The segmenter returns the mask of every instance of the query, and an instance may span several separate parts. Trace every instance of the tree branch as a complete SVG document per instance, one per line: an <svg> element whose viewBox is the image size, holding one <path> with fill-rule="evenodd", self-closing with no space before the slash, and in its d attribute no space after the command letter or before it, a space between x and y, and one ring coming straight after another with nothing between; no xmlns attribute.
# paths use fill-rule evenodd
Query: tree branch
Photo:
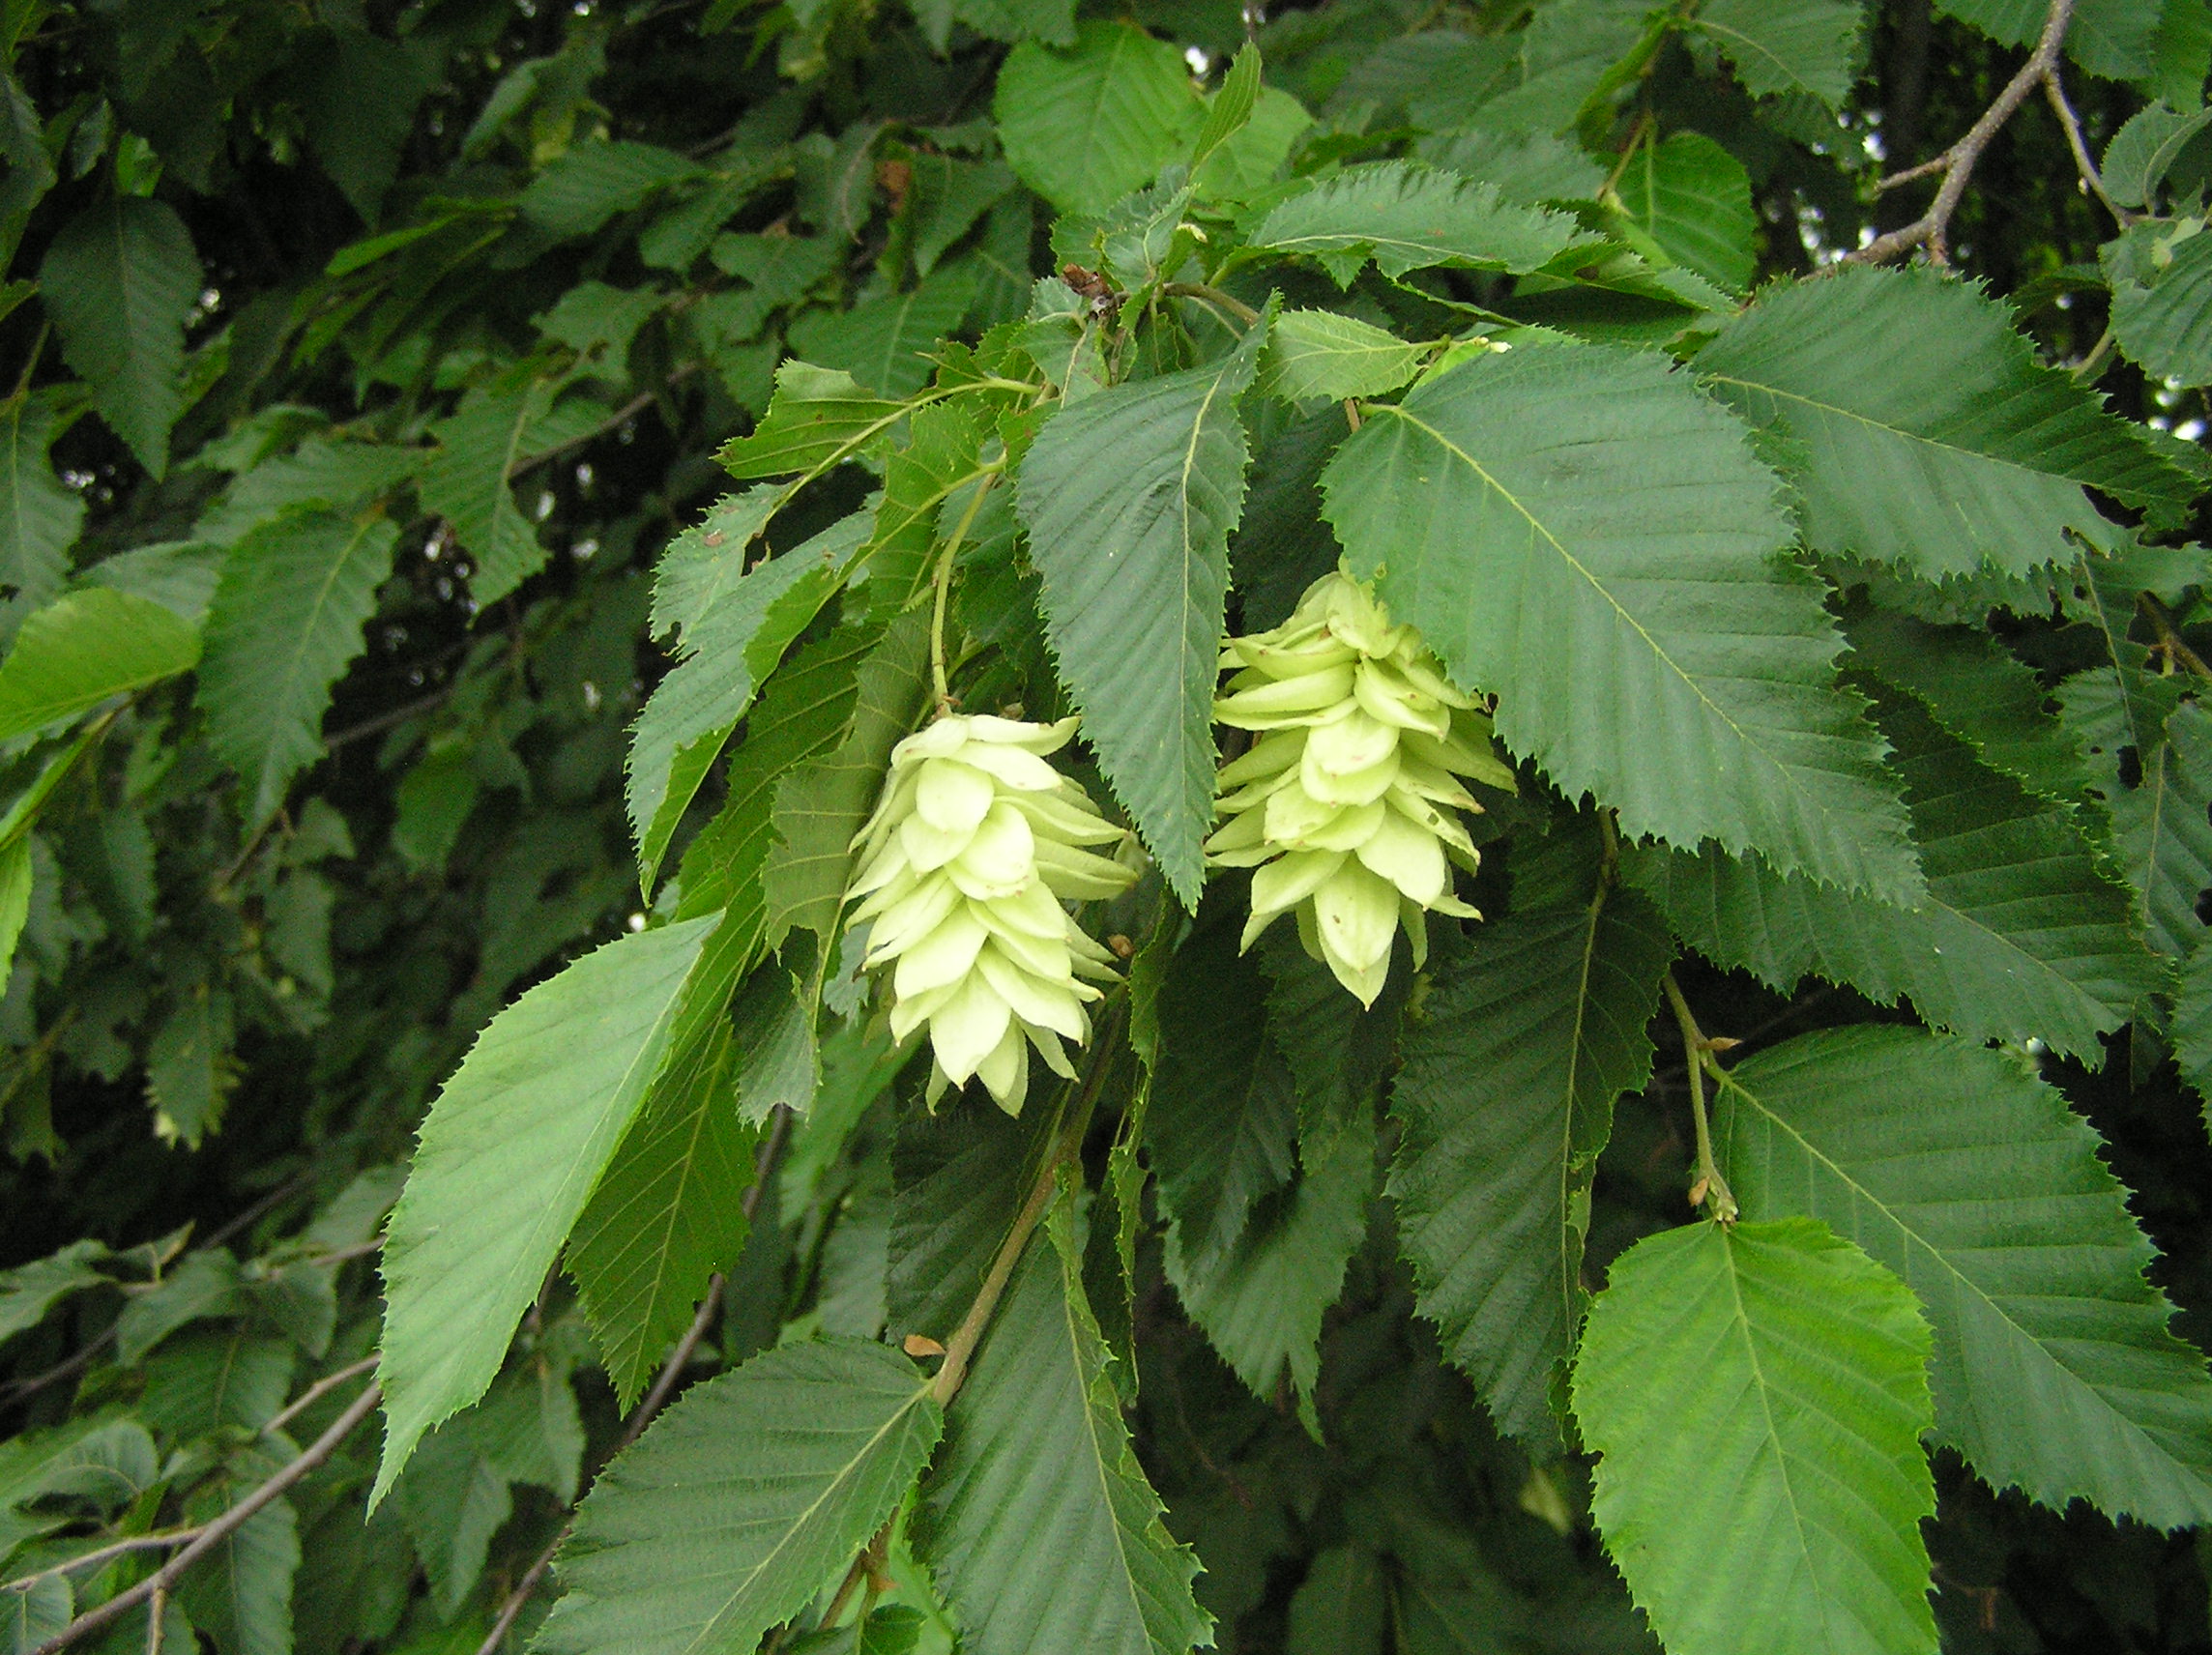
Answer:
<svg viewBox="0 0 2212 1655"><path fill-rule="evenodd" d="M381 1398L381 1387L372 1381L319 1437L289 1464L202 1529L196 1537L150 1578L75 1619L31 1653L35 1655L56 1655L73 1642L107 1626L136 1607L164 1594L184 1573L255 1515L326 1462L350 1434L373 1411Z"/></svg>
<svg viewBox="0 0 2212 1655"><path fill-rule="evenodd" d="M1913 222L1876 238L1842 260L1848 264L1877 264L1907 253L1916 247L1924 248L1932 265L1948 264L1947 231L1976 166L1990 143L2038 85L2055 87L2061 47L2077 0L2052 0L2044 28L2030 56L1966 133L1932 160L1884 179L1877 188L1884 190L1917 178L1941 173L1943 181L1927 213Z"/></svg>
<svg viewBox="0 0 2212 1655"><path fill-rule="evenodd" d="M2123 208L2110 197L2088 149L2081 124L2065 93L2057 65L2053 63L2045 78L2044 85L2047 98L2066 135L2083 187L2091 191L2122 227L2139 220L2140 216Z"/></svg>

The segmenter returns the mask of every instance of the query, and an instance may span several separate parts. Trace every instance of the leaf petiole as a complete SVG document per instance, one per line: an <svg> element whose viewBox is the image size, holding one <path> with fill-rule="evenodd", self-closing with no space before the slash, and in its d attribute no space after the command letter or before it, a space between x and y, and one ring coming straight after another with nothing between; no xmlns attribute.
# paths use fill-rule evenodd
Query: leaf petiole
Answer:
<svg viewBox="0 0 2212 1655"><path fill-rule="evenodd" d="M1714 1160L1704 1089L1706 1065L1717 1067L1713 1043L1703 1033L1671 970L1661 981L1681 1031L1689 1079L1696 1144L1696 1177L1690 1193L1693 1205L1701 1205L1723 1226L1733 1225L1739 1214L1738 1205Z"/></svg>

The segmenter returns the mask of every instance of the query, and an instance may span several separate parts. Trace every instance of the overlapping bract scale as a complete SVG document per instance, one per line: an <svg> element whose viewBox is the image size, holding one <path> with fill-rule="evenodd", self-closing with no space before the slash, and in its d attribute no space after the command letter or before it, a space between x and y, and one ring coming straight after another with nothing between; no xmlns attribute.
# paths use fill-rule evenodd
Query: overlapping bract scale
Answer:
<svg viewBox="0 0 2212 1655"><path fill-rule="evenodd" d="M1515 778L1493 750L1490 723L1473 699L1455 688L1412 626L1392 624L1381 604L1346 573L1332 572L1311 585L1289 620L1272 630L1228 641L1220 664L1234 675L1214 707L1220 722L1258 733L1255 744L1221 769L1219 812L1226 820L1206 844L1212 865L1254 868L1246 947L1284 913L1295 913L1303 945L1364 1003L1372 1004L1386 981L1394 931L1402 924L1419 959L1425 945L1424 912L1480 917L1453 893L1449 863L1474 871L1478 853L1458 812L1481 808L1458 778L1470 776L1509 791Z"/></svg>
<svg viewBox="0 0 2212 1655"><path fill-rule="evenodd" d="M1113 977L1113 955L1080 929L1062 902L1118 895L1134 881L1132 836L1103 819L1083 788L1046 762L1074 734L1075 718L1049 725L986 715L942 717L895 747L883 798L860 836L852 924L869 924L866 968L889 967L891 1031L902 1043L926 1024L934 1056L931 1096L976 1076L1007 1113L1018 1113L1025 1099L1032 1048L1057 1075L1074 1078L1063 1041L1086 1045L1091 1031L1085 1004L1101 997L1092 980Z"/></svg>

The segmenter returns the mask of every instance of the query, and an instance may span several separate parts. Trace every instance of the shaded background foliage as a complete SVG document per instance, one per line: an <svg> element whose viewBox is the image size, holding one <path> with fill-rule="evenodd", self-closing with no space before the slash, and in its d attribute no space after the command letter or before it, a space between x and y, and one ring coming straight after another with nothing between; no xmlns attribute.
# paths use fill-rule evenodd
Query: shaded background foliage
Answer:
<svg viewBox="0 0 2212 1655"><path fill-rule="evenodd" d="M369 1245L428 1097L500 1004L638 918L623 797L626 731L669 659L644 639L652 560L722 486L711 454L762 412L784 349L913 390L935 339L1022 314L1052 215L1003 164L988 115L1008 38L1066 39L1074 15L1048 4L488 0L279 7L271 0L11 0L0 243L45 302L7 289L0 369L18 390L0 415L0 642L72 584L138 581L278 628L291 611L218 589L219 549L254 533L393 503L333 566L358 593L342 624L295 625L321 670L238 685L244 716L175 691L133 707L44 819L32 910L0 1018L0 1265L29 1264L83 1238L73 1262L0 1292L0 1431L97 1419L127 1505L152 1484L155 1446L249 1479L256 1435L290 1395L373 1348L379 1312ZM1229 1649L1649 1648L1588 1528L1584 1472L1501 1442L1411 1305L1382 1204L1324 1338L1317 1444L1291 1406L1257 1403L1183 1314L1152 1243L1139 1262L1137 1440ZM183 1611L223 1651L473 1650L621 1426L565 1286L542 1300L474 1434L448 1434L365 1526L366 1434L300 1490L288 1517ZM1977 117L2023 55L1917 0L1870 7L1867 76L1840 123L1750 101L1711 55L1671 42L1647 80L1650 118L1718 138L1749 174L1759 276L1796 271L1914 217L1918 193L1873 194L1875 177L1929 157ZM1934 1545L1946 1648L2194 1651L2212 1645L2204 1556L2194 1540L1997 1497L1946 1457ZM1234 3L1080 8L1146 24L1210 76L1254 28L1270 78L1321 117L1303 142L1351 158L1399 154L1455 127L1480 90L1428 49L1442 35L1502 29L1526 7L1345 0L1247 17ZM864 1074L806 1127L770 1186L699 1372L765 1348L791 1321L835 1326L888 1233L889 1131ZM1951 232L1955 262L2009 298L2052 361L2087 359L2110 320L2094 269L2109 229L2040 102L1992 142ZM2052 1067L2105 1134L2194 1338L2212 1330L2211 1153L2169 1062L2146 1043L2095 1073ZM1687 1084L1666 1061L1605 1152L1592 1267L1680 1214ZM1684 968L1716 1025L1756 1039L1889 1014L1835 988L1778 998L1748 977ZM2197 442L2212 409L2115 360L2098 381L2117 408ZM2142 101L2137 88L2077 75L2076 104L2099 146ZM840 482L774 530L781 550L859 502ZM2017 647L2056 681L2081 640L2025 626ZM183 407L150 378L102 364L185 363ZM414 451L411 476L379 472L365 443ZM1480 277L1441 273L1440 295L1478 299Z"/></svg>

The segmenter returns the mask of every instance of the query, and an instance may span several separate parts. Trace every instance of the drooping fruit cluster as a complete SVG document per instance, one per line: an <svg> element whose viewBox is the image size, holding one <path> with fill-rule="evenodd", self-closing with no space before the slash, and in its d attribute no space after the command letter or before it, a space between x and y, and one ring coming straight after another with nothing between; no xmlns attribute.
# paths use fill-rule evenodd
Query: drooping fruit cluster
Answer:
<svg viewBox="0 0 2212 1655"><path fill-rule="evenodd" d="M1113 955L1082 931L1062 902L1116 896L1137 877L1128 865L1086 847L1130 847L1130 834L1103 820L1086 792L1045 761L1073 735L1076 719L1046 725L986 715L942 717L894 748L882 800L856 841L861 869L848 896L861 898L851 922L870 924L865 967L891 965L890 1031L901 1043L926 1023L934 1057L930 1100L977 1075L1003 1109L1018 1115L1026 1095L1031 1047L1057 1075L1074 1078L1062 1042L1086 1045L1091 1029L1084 1005L1101 996L1089 980L1113 977Z"/></svg>
<svg viewBox="0 0 2212 1655"><path fill-rule="evenodd" d="M1213 865L1255 868L1245 948L1282 914L1295 911L1302 944L1363 1003L1372 1004L1386 981L1394 931L1402 923L1419 960L1425 952L1424 910L1480 917L1453 893L1447 858L1473 872L1478 854L1457 812L1481 808L1457 778L1468 775L1509 791L1514 778L1493 750L1490 721L1448 679L1412 626L1396 624L1359 583L1338 570L1312 584L1282 626L1227 643L1220 667L1235 673L1214 708L1220 722L1263 734L1252 747L1221 769L1218 812L1228 819L1206 843Z"/></svg>

